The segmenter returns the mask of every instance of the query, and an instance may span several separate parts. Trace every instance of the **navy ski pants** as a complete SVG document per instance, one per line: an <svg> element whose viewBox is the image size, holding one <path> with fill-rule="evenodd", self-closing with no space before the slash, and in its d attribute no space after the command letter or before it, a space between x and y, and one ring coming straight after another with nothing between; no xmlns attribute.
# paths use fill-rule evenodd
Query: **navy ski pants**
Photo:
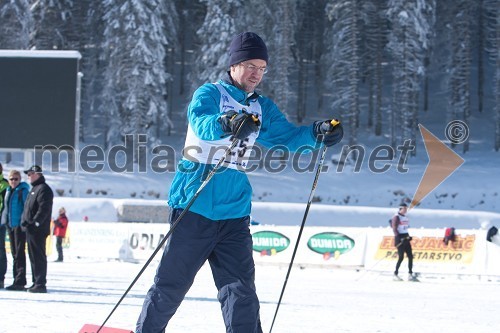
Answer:
<svg viewBox="0 0 500 333"><path fill-rule="evenodd" d="M254 282L255 276L255 269L252 253L252 240L248 225L249 217L216 221L208 219L198 214L188 211L176 227L169 239L166 246L154 279L154 283L147 294L136 327L136 333L163 333L169 321L180 305L191 286L198 271L208 259L218 294L227 333L262 333L259 314L259 303ZM170 218L171 224L178 217L182 210L174 209Z"/></svg>

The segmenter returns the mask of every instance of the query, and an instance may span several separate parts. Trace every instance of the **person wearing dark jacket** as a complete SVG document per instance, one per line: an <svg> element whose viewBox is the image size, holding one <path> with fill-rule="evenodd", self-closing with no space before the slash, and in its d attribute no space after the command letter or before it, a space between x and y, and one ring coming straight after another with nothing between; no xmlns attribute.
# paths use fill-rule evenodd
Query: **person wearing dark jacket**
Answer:
<svg viewBox="0 0 500 333"><path fill-rule="evenodd" d="M5 241L6 227L4 224L0 224L0 289L4 287L4 280L5 274L7 270L7 258L5 248ZM2 211L4 206L4 200L6 193L7 188L9 187L9 183L4 179L3 174L3 167L0 162L0 216L2 215Z"/></svg>
<svg viewBox="0 0 500 333"><path fill-rule="evenodd" d="M32 272L33 287L28 288L28 292L39 293L46 293L47 258L46 253L46 239L50 234L50 225L53 202L53 193L50 187L46 183L40 166L35 165L24 171L27 175L32 187L25 204L22 216L21 225L26 231L28 250Z"/></svg>
<svg viewBox="0 0 500 333"><path fill-rule="evenodd" d="M68 224L68 220L66 216L66 212L64 207L59 208L59 214L58 218L54 220L54 231L53 233L56 238L56 247L58 254L58 259L54 262L63 262L63 252L62 243L65 236Z"/></svg>
<svg viewBox="0 0 500 333"><path fill-rule="evenodd" d="M14 281L12 285L6 287L6 290L19 291L25 291L26 279L26 257L25 253L26 241L26 233L22 229L21 224L21 220L24 204L27 198L30 189L28 184L22 181L21 174L18 170L11 170L8 177L9 185L5 199L5 205L1 217L1 223L7 226L10 242L11 253L13 260L13 273Z"/></svg>

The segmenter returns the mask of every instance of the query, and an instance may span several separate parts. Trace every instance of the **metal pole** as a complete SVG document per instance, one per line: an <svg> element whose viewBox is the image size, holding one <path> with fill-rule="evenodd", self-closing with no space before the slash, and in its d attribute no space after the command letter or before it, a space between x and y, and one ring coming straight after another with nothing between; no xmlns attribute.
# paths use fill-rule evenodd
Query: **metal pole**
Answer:
<svg viewBox="0 0 500 333"><path fill-rule="evenodd" d="M307 218L308 214L314 195L317 185L319 177L323 167L326 153L328 147L325 145L322 149L319 162L313 182L311 190L304 215L302 221L297 239L292 256L285 279L279 299L275 312L272 323L270 328L269 333L271 333L276 319L277 315L284 293L288 280L293 264L300 240ZM340 123L338 120L334 119L329 123L334 127Z"/></svg>

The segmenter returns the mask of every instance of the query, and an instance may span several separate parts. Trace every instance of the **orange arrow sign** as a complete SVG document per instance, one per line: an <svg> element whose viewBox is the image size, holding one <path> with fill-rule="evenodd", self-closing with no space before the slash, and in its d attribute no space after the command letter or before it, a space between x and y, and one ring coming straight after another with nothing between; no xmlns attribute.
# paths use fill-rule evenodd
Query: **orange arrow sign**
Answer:
<svg viewBox="0 0 500 333"><path fill-rule="evenodd" d="M464 163L464 159L462 158L446 145L442 142L423 126L419 124L420 131L423 138L426 150L429 158L429 162L424 173L410 205L410 209L417 205L429 194Z"/></svg>

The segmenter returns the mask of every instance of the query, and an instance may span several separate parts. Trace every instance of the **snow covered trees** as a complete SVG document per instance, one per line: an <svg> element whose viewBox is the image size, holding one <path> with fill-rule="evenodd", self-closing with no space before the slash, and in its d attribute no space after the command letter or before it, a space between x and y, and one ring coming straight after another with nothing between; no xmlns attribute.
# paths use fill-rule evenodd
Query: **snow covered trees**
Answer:
<svg viewBox="0 0 500 333"><path fill-rule="evenodd" d="M271 1L251 0L36 0L0 0L0 49L77 49L82 55L80 66L82 77L80 131L82 142L100 143L106 148L122 141L125 134L145 134L150 145L167 140L177 125L184 130L185 107L192 91L202 83L219 80L227 70L227 47L232 36L243 31L253 31L265 38L270 54L269 72L262 81L262 91L274 100L287 116L298 124L335 115L341 117L346 131L346 143L357 144L361 133L372 133L377 139L387 137L393 147L405 140L418 138L418 123L424 116L438 118L444 128L449 120L471 121L475 114L495 119L490 146L500 152L500 56L498 0L459 0L447 2L432 0L284 0ZM472 148L467 140L460 148L465 152Z"/></svg>
<svg viewBox="0 0 500 333"><path fill-rule="evenodd" d="M390 0L388 4L387 15L392 28L390 33L388 46L393 62L393 82L391 110L391 146L395 149L397 136L416 142L416 136L418 120L419 94L421 87L421 81L424 74L424 59L430 43L430 37L433 26L435 5L433 0Z"/></svg>
<svg viewBox="0 0 500 333"><path fill-rule="evenodd" d="M33 20L32 13L30 9L30 5L28 0L13 0L11 1L4 1L2 5L0 1L0 47L3 49L29 49L31 40L31 35L33 31Z"/></svg>
<svg viewBox="0 0 500 333"><path fill-rule="evenodd" d="M323 56L327 74L325 84L328 90L333 91L332 109L343 115L344 127L349 129L350 134L348 144L353 145L357 143L357 131L359 124L360 111L359 106L360 60L359 48L360 38L360 11L359 0L339 1L332 0L327 4L326 9L327 16L330 22L327 29L325 45L327 50Z"/></svg>
<svg viewBox="0 0 500 333"><path fill-rule="evenodd" d="M106 58L108 65L104 77L105 105L108 105L104 111L109 113L109 120L118 121L118 126L109 127L108 139L115 137L113 132L119 129L120 135L132 133L146 134L149 142L158 143L156 128L166 124L167 128L171 123L166 114L167 110L165 97L166 91L166 81L170 79L170 74L165 71L165 47L168 43L163 25L162 17L165 13L165 1L157 0L140 1L136 0L127 0L115 1L104 1L104 13L103 20L105 24L103 43L105 43Z"/></svg>
<svg viewBox="0 0 500 333"><path fill-rule="evenodd" d="M495 125L494 134L494 148L497 153L500 149L500 10L498 0L484 0L484 6L487 14L486 19L486 36L488 44L486 50L489 56L490 61L494 69L493 78L493 95L494 121Z"/></svg>

